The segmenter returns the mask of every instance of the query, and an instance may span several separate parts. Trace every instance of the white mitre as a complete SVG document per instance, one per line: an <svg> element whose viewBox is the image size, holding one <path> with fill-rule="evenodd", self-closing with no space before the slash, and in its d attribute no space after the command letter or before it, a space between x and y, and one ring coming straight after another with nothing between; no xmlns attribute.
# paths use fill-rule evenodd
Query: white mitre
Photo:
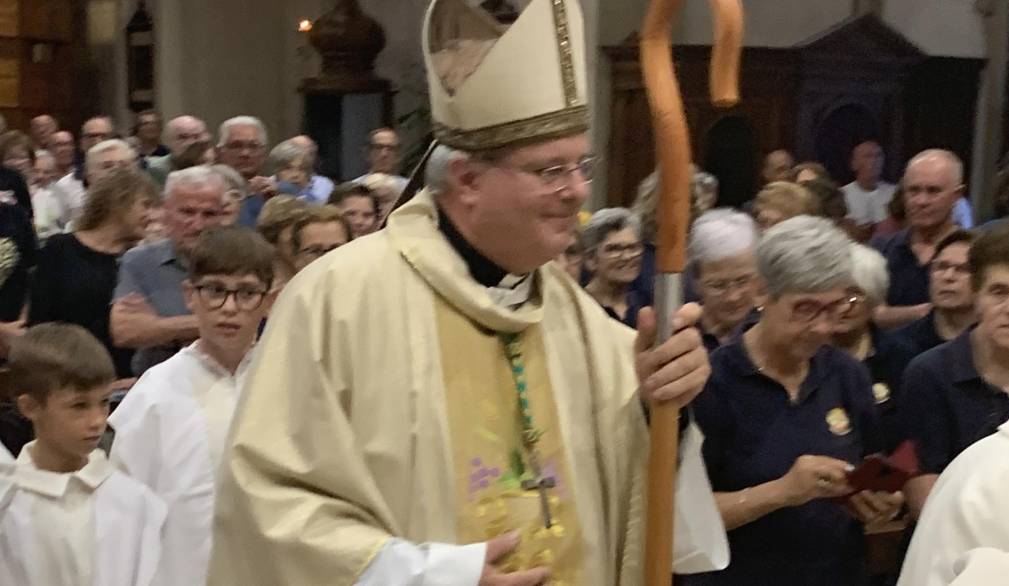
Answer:
<svg viewBox="0 0 1009 586"><path fill-rule="evenodd" d="M532 0L511 26L501 25L485 11L462 0L433 0L425 19L423 41L435 138L443 144L465 151L479 151L567 136L587 131L589 123L584 25L579 0Z"/></svg>

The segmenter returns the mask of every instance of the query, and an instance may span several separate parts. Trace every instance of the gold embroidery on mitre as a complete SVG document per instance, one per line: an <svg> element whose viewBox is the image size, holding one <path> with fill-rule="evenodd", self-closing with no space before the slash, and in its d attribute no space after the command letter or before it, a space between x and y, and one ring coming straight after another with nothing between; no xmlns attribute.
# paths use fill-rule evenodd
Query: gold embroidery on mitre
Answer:
<svg viewBox="0 0 1009 586"><path fill-rule="evenodd" d="M552 0L552 5L560 60L561 74L566 104L569 108L578 105L577 90L575 76L574 62L568 23L567 11L564 0Z"/></svg>
<svg viewBox="0 0 1009 586"><path fill-rule="evenodd" d="M438 141L450 147L470 152L493 149L526 141L541 141L565 137L587 131L589 127L589 115L587 106L577 106L527 119L473 130L458 130L436 122L433 125L434 134Z"/></svg>
<svg viewBox="0 0 1009 586"><path fill-rule="evenodd" d="M873 384L872 390L876 405L885 403L890 400L891 394L891 390L887 384L881 382Z"/></svg>
<svg viewBox="0 0 1009 586"><path fill-rule="evenodd" d="M843 436L851 432L851 427L850 420L847 413L843 408L838 407L830 410L827 414L826 419L829 429L834 435Z"/></svg>

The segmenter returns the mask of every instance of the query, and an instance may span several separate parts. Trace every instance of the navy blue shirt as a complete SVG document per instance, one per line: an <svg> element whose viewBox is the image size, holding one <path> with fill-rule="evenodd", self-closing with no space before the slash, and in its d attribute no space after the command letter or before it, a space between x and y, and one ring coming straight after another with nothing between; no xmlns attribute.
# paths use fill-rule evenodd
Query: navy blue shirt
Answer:
<svg viewBox="0 0 1009 586"><path fill-rule="evenodd" d="M910 347L916 356L921 354L946 342L938 333L935 322L935 311L933 310L926 316L897 329L892 332L894 336L902 338L906 344Z"/></svg>
<svg viewBox="0 0 1009 586"><path fill-rule="evenodd" d="M909 228L891 235L873 238L870 245L877 249L886 259L890 280L890 286L887 297L887 304L893 306L910 306L929 302L929 276L928 267L920 264L917 257L910 246Z"/></svg>
<svg viewBox="0 0 1009 586"><path fill-rule="evenodd" d="M871 326L873 350L863 363L869 371L872 382L872 389L884 436L886 451L891 452L906 438L898 413L899 395L905 370L916 354L908 344L892 333L880 331L876 326Z"/></svg>
<svg viewBox="0 0 1009 586"><path fill-rule="evenodd" d="M796 402L792 403L784 387L758 371L747 355L740 335L711 355L712 376L694 404L694 414L706 438L702 451L714 491L734 492L783 477L801 455L821 455L840 459L857 465L866 455L880 451L884 446L872 395L870 379L865 367L842 351L827 345L814 356ZM684 585L755 586L767 585L856 586L866 582L863 526L834 501L819 499L798 507L780 509L728 533L732 562L726 571L679 578Z"/></svg>
<svg viewBox="0 0 1009 586"><path fill-rule="evenodd" d="M983 380L975 368L971 339L972 327L953 340L928 351L914 359L905 372L900 408L903 425L909 436L917 444L921 472L939 474L962 451L977 441L994 433L1000 425L1009 418L1009 395Z"/></svg>
<svg viewBox="0 0 1009 586"><path fill-rule="evenodd" d="M625 316L621 319L619 315L611 307L603 306L603 308L610 317L625 324L632 328L636 328L636 320L641 309L649 305L643 298L640 292L633 290L628 290L626 295L627 309Z"/></svg>

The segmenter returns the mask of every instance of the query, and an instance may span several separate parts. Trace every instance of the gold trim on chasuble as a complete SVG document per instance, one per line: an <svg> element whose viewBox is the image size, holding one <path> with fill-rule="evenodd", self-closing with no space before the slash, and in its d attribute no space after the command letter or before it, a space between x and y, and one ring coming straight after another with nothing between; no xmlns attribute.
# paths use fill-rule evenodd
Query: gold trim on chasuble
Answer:
<svg viewBox="0 0 1009 586"><path fill-rule="evenodd" d="M537 447L544 474L554 478L556 486L547 491L553 527L545 528L539 492L522 489L522 481L531 479L527 457L523 449L516 387L500 335L479 328L440 297L436 297L436 312L445 388L445 396L454 464L457 507L457 538L459 543L482 542L514 530L520 530L522 539L518 549L501 564L507 572L542 566L550 566L552 586L576 586L582 583L582 541L568 465L560 436L559 420L548 376L545 351L539 326L531 326L521 336L528 397L536 428L543 432Z"/></svg>

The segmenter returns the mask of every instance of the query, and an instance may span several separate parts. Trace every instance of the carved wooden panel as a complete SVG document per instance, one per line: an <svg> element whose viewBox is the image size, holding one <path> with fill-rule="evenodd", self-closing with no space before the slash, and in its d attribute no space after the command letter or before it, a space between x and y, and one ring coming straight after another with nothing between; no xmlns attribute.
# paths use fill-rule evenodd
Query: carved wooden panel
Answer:
<svg viewBox="0 0 1009 586"><path fill-rule="evenodd" d="M757 164L763 152L792 145L791 124L796 81L796 58L790 50L747 48L743 54L740 89L743 99L741 105L729 110L718 110L710 104L708 77L709 46L679 46L674 52L678 75L691 137L692 158L701 166L708 157L709 149L709 134L719 121L727 117L740 117L752 128L755 141L750 151L733 160L747 160L746 169L732 169L732 178L722 176L723 188L719 203L729 205L738 204L750 196L758 171ZM608 168L607 205L626 206L633 202L638 183L652 171L654 166L654 149L651 119L640 71L637 46L631 44L603 49L612 62L613 82L611 106L611 130L607 153Z"/></svg>
<svg viewBox="0 0 1009 586"><path fill-rule="evenodd" d="M0 0L0 37L18 37L20 29L20 0Z"/></svg>

